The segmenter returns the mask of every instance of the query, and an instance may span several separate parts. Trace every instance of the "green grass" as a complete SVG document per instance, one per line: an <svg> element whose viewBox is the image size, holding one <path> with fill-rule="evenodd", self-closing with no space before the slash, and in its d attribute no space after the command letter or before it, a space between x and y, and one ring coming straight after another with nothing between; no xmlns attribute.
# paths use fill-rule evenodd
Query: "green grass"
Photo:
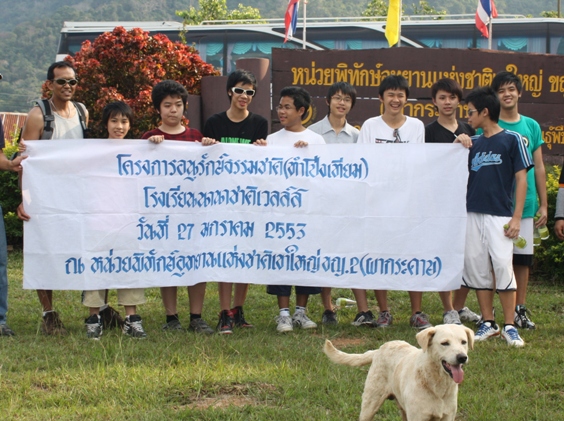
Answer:
<svg viewBox="0 0 564 421"><path fill-rule="evenodd" d="M397 292L389 294L395 319L393 327L387 330L357 328L350 325L356 309L347 309L339 313L341 324L329 329L320 326L316 331L296 331L283 335L277 334L274 319L277 313L276 298L265 294L265 286L251 286L245 310L247 318L256 325L255 329L239 330L229 337L217 335L205 337L192 333L166 334L161 331L164 317L158 289L147 290L148 303L139 309L149 338L145 340L133 340L115 331L106 331L99 342L86 339L83 323L88 311L80 303L80 292L54 292L55 303L70 334L64 338L44 337L40 332L40 307L34 291L22 290L22 254L15 251L9 255L10 308L8 322L18 336L0 338L0 419L5 420L300 420L352 420L358 417L367 368L352 368L331 364L321 350L326 337L348 352L364 352L390 340L403 339L415 345L415 332L408 326L409 304L407 293ZM477 344L465 369L466 376L459 392L458 420L489 420L504 421L564 419L564 295L562 285L535 280L530 286L528 305L539 328L535 331L522 333L527 345L522 349L511 349L500 339ZM209 283L203 317L214 327L217 320L218 300L216 285ZM438 294L424 294L424 308L433 323L440 323L442 311ZM395 404L388 400L377 415L377 420L400 420ZM318 297L312 297L309 307L310 317L320 324L322 308ZM179 295L180 321L188 321L187 296L184 288ZM348 289L333 290L333 297L353 297ZM470 294L468 305L477 310L474 294ZM369 303L375 312L375 300ZM111 303L117 302L112 291Z"/></svg>

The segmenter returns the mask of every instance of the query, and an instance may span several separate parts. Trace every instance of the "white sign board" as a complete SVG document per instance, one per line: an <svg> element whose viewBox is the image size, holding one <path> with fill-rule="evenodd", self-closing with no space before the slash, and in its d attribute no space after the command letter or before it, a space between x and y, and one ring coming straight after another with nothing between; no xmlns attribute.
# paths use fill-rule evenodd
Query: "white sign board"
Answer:
<svg viewBox="0 0 564 421"><path fill-rule="evenodd" d="M44 140L27 142L28 159L24 161L23 193L25 209L32 219L24 224L24 288L32 289L79 290L190 285L207 281L377 289L432 291L458 289L461 281L466 221L467 150L456 144L311 145L305 148L221 144L205 147L198 143L167 141L157 145L141 140Z"/></svg>

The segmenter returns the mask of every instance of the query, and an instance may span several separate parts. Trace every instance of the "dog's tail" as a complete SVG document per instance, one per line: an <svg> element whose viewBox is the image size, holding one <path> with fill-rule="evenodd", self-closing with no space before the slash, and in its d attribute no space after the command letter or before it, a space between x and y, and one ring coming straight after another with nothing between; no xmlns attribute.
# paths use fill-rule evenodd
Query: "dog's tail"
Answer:
<svg viewBox="0 0 564 421"><path fill-rule="evenodd" d="M372 361L374 354L378 350L372 350L368 351L363 354L350 354L337 350L329 340L326 340L323 348L324 352L332 362L345 365L352 366L360 366L369 365Z"/></svg>

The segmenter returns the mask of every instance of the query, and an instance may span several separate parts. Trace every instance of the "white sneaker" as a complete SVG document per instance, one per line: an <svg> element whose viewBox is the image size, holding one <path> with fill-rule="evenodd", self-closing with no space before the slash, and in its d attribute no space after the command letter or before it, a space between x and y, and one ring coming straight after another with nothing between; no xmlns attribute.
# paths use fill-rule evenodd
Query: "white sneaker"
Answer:
<svg viewBox="0 0 564 421"><path fill-rule="evenodd" d="M462 324L460 318L459 313L455 310L451 310L446 312L443 314L443 323L446 324L455 324L460 325Z"/></svg>
<svg viewBox="0 0 564 421"><path fill-rule="evenodd" d="M515 327L510 325L506 325L503 329L501 333L501 336L507 341L508 345L518 347L523 347L525 344Z"/></svg>
<svg viewBox="0 0 564 421"><path fill-rule="evenodd" d="M463 307L462 309L458 311L460 321L465 322L471 322L476 323L480 321L482 317L472 311L467 307Z"/></svg>
<svg viewBox="0 0 564 421"><path fill-rule="evenodd" d="M486 340L491 337L495 336L499 336L500 332L499 326L493 327L490 322L482 322L479 326L478 330L475 334L475 341L477 342Z"/></svg>
<svg viewBox="0 0 564 421"><path fill-rule="evenodd" d="M295 313L292 318L292 323L297 327L299 327L303 329L312 329L317 327L317 324L308 318L305 312L300 311Z"/></svg>
<svg viewBox="0 0 564 421"><path fill-rule="evenodd" d="M285 332L292 331L293 329L292 319L289 315L287 316L281 316L283 315L276 317L277 327L277 331L280 332Z"/></svg>

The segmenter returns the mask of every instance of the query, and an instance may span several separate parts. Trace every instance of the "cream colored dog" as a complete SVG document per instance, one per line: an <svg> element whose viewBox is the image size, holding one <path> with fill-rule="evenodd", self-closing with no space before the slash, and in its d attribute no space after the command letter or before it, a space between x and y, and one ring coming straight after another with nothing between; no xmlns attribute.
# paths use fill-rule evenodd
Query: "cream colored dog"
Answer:
<svg viewBox="0 0 564 421"><path fill-rule="evenodd" d="M332 362L352 366L361 366L371 364L367 377L362 398L362 405L359 420L364 421L372 420L375 414L386 399L395 399L404 421L454 421L457 411L457 401L458 385L463 381L464 373L462 367L468 360L467 351L473 348L474 334L472 330L460 325L447 324L435 326L419 332L416 336L421 350L403 341L392 341L384 344L377 350L368 351L363 354L348 354L337 350L329 340L325 341L324 351Z"/></svg>

